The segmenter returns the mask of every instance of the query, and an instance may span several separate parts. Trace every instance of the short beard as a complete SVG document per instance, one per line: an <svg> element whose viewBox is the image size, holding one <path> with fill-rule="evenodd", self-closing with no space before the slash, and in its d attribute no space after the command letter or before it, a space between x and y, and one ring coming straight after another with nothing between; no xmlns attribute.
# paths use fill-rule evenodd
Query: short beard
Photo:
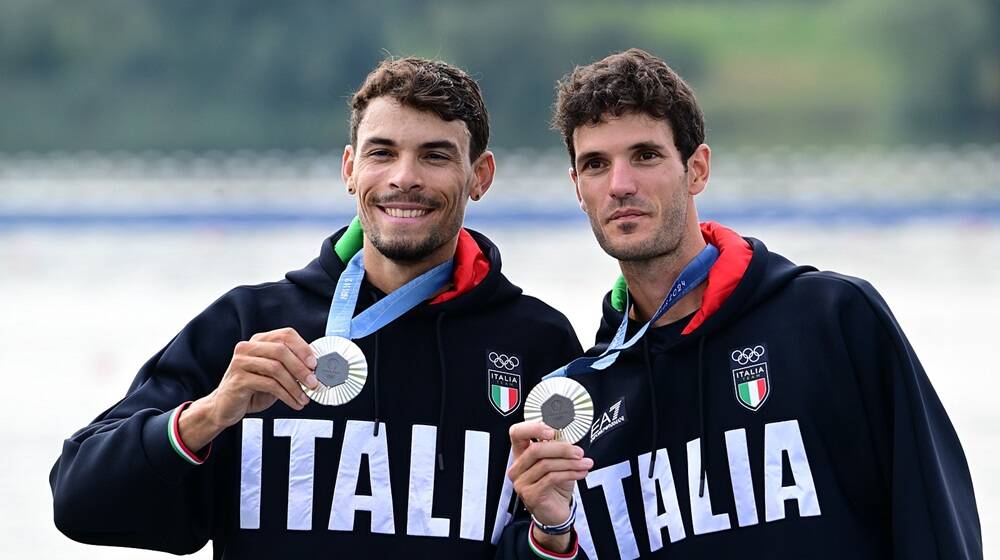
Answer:
<svg viewBox="0 0 1000 560"><path fill-rule="evenodd" d="M680 247L683 239L688 213L688 207L686 197L682 194L667 207L669 213L665 217L658 230L650 237L638 243L630 243L618 245L611 242L605 235L602 225L594 215L588 215L590 223L596 239L601 248L609 255L621 262L640 262L647 261L672 254Z"/></svg>
<svg viewBox="0 0 1000 560"><path fill-rule="evenodd" d="M451 228L442 226L433 230L421 240L415 240L403 238L399 239L383 239L380 233L375 228L365 229L366 238L378 252L390 260L403 263L417 263L427 258L458 233L458 228L454 228L454 232L450 232Z"/></svg>
<svg viewBox="0 0 1000 560"><path fill-rule="evenodd" d="M420 238L406 237L384 237L374 222L370 223L365 217L364 213L359 212L366 240L381 254L390 260L396 262L410 264L417 263L429 257L458 234L464 222L464 209L455 209L452 217L443 223L430 225L429 231L423 232ZM423 203L433 207L437 211L445 211L444 208L434 205L428 200L418 200ZM401 199L406 197L396 197Z"/></svg>

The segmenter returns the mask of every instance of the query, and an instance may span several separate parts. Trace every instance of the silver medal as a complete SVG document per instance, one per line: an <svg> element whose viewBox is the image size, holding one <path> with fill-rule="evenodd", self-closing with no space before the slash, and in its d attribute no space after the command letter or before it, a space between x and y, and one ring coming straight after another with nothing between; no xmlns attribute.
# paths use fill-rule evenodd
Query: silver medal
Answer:
<svg viewBox="0 0 1000 560"><path fill-rule="evenodd" d="M584 437L590 428L593 418L593 402L587 390L579 383L566 377L554 377L541 382L532 389L525 400L524 411L525 420L531 422L540 421L556 430L555 440L575 443Z"/></svg>
<svg viewBox="0 0 1000 560"><path fill-rule="evenodd" d="M320 384L314 389L310 389L300 383L307 397L320 404L334 406L345 404L357 396L365 385L368 373L367 361L361 349L349 339L338 336L326 336L311 343L310 347L316 356L318 364L314 372Z"/></svg>

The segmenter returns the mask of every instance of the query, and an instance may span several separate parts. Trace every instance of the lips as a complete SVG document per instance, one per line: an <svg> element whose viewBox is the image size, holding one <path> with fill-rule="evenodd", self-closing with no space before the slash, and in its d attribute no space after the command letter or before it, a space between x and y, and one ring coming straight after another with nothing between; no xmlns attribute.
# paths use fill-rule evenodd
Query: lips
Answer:
<svg viewBox="0 0 1000 560"><path fill-rule="evenodd" d="M609 216L608 221L609 222L621 219L635 218L645 216L647 213L637 209L627 208L622 208L617 210L616 210Z"/></svg>

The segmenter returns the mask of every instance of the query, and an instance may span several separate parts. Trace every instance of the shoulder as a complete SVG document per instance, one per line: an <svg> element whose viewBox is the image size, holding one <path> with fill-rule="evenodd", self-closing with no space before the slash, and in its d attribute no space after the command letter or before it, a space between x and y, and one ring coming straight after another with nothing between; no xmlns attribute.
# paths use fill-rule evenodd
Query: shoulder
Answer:
<svg viewBox="0 0 1000 560"><path fill-rule="evenodd" d="M289 306L297 299L302 297L302 290L287 280L281 280L259 284L236 286L223 294L208 306L194 319L191 323L224 323L245 326L249 323L253 322L260 313Z"/></svg>
<svg viewBox="0 0 1000 560"><path fill-rule="evenodd" d="M839 325L845 337L865 346L884 344L886 340L892 340L894 345L901 344L905 337L887 302L871 283L864 279L829 271L804 273L791 282L788 289L792 291L795 305L817 319L831 321Z"/></svg>
<svg viewBox="0 0 1000 560"><path fill-rule="evenodd" d="M521 294L508 303L508 313L514 318L528 322L533 325L545 327L566 332L573 332L572 326L566 316L556 309L536 297Z"/></svg>
<svg viewBox="0 0 1000 560"><path fill-rule="evenodd" d="M876 310L888 312L888 307L881 295L871 283L864 279L829 271L817 271L801 274L790 282L787 289L793 297L804 300L803 303L821 304L826 303L837 307L859 305L872 307Z"/></svg>

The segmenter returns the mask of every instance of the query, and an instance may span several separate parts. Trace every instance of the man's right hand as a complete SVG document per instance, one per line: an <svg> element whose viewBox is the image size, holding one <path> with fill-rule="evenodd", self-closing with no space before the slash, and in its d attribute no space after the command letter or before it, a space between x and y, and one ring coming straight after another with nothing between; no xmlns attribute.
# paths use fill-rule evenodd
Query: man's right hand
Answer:
<svg viewBox="0 0 1000 560"><path fill-rule="evenodd" d="M294 410L301 410L309 403L309 399L300 386L299 381L311 389L319 384L314 372L318 362L311 348L292 327L253 335L249 341L241 341L235 347L232 360L219 385L212 393L194 402L180 415L179 428L181 438L188 449L201 450L225 429L239 422L247 415L265 410L279 400Z"/></svg>
<svg viewBox="0 0 1000 560"><path fill-rule="evenodd" d="M526 507L539 522L548 525L557 525L567 520L571 512L570 504L576 481L585 478L593 464L592 459L584 457L582 448L566 442L551 441L555 434L553 429L540 422L523 422L510 427L510 435L514 460L508 472L516 491ZM561 551L569 546L569 534L556 536L549 535L536 531L534 535L537 541L550 550Z"/></svg>

